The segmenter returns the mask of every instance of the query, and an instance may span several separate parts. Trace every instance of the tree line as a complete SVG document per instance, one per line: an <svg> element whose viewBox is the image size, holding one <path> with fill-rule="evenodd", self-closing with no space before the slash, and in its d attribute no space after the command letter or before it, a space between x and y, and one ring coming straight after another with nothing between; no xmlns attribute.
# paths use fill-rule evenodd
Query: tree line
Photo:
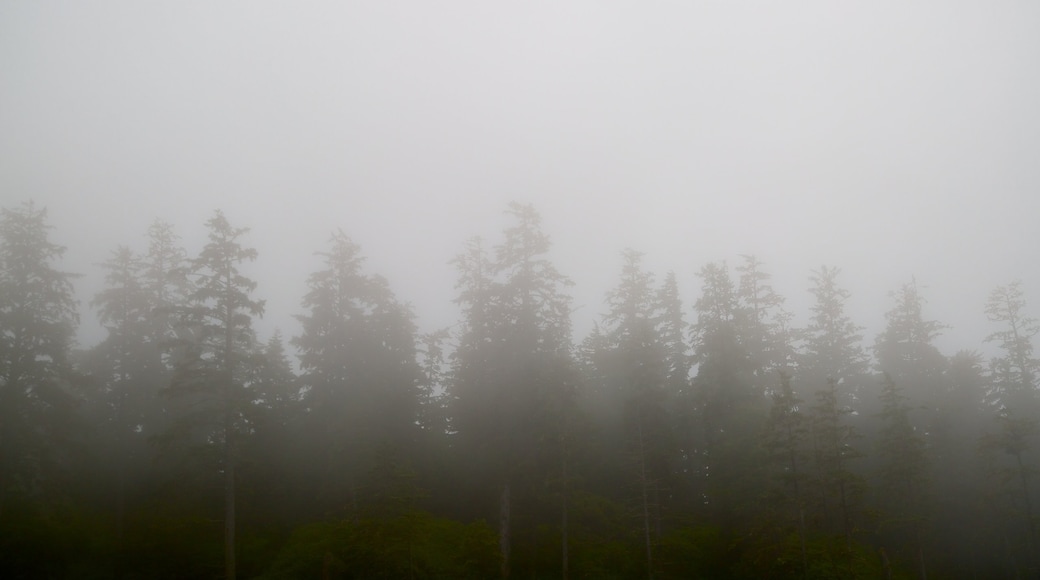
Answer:
<svg viewBox="0 0 1040 580"><path fill-rule="evenodd" d="M74 276L57 268L64 249L51 240L46 210L28 203L3 210L0 222L0 573L7 578L936 578L1021 578L1040 573L1037 479L1040 363L1031 344L1040 327L1029 315L1020 282L997 286L983 307L994 331L980 340L996 348L990 361L971 349L946 356L933 345L945 326L927 317L925 296L912 279L892 293L884 329L870 346L848 312L839 268L824 266L810 274L812 304L807 326L796 327L763 262L751 256L701 266L699 292L685 295L672 272L658 278L634 249L622 253L616 286L606 292L607 313L580 342L572 339L570 281L550 260L550 242L532 205L509 204L510 225L493 244L474 238L455 257L457 325L420 334L410 307L398 300L385 279L367 269L361 248L342 232L334 232L299 304L299 335L258 337L252 323L264 314L264 302L241 267L259 257L242 229L217 210L206 223L208 239L197 255L188 254L171 224L158 220L147 228L141 247L119 246L102 262L106 285L87 305L105 326L105 338L89 348L73 349L81 310L74 297Z"/></svg>

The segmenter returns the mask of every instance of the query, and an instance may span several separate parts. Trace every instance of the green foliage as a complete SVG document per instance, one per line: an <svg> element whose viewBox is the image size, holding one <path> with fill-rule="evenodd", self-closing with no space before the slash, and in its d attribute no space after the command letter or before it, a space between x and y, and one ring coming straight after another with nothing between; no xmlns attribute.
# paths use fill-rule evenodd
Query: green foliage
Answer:
<svg viewBox="0 0 1040 580"><path fill-rule="evenodd" d="M931 343L941 326L923 319L923 300L913 282L900 288L874 352L890 376L872 377L834 267L814 272L809 327L797 336L758 259L745 255L733 280L724 262L708 264L690 326L674 274L658 287L638 252L627 250L604 317L573 358L568 282L548 259L549 240L532 206L510 205L511 225L490 253L474 241L456 261L461 324L419 338L411 309L397 300L385 278L363 272L360 249L342 233L334 235L322 268L308 279L299 336L258 343L251 326L264 307L240 267L256 257L219 211L208 223L210 238L195 261L187 259L168 223L152 224L146 253L120 247L103 264L105 287L92 303L108 336L89 350L69 353L77 316L70 276L55 269L63 248L48 241L45 213L30 205L2 212L0 238L0 576L67 578L206 578L236 576L270 578L818 578L989 577L1032 577L1040 567L1038 380L1040 370L1031 341L1038 332L1018 283L996 289L985 308L998 329L988 339L1000 350L986 370L979 355L964 350L948 360Z"/></svg>
<svg viewBox="0 0 1040 580"><path fill-rule="evenodd" d="M0 215L0 510L7 495L52 491L63 465L62 451L69 451L76 419L70 380L73 375L68 358L78 318L70 275L55 269L53 262L62 256L64 248L49 241L45 210L28 203L15 210L3 209Z"/></svg>
<svg viewBox="0 0 1040 580"><path fill-rule="evenodd" d="M355 521L316 522L296 528L279 551L270 569L260 577L266 580L302 578L306 577L353 578L479 579L493 577L498 571L498 548L494 532L483 522L465 524L433 516L427 512L412 511L397 516L386 518L368 518Z"/></svg>

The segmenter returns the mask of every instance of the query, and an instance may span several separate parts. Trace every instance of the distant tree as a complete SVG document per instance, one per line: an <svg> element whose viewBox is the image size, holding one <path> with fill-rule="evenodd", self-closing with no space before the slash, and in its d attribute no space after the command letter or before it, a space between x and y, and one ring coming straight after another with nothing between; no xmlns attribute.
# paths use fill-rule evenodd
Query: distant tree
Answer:
<svg viewBox="0 0 1040 580"><path fill-rule="evenodd" d="M910 409L924 410L924 417L913 422L922 432L931 430L931 425L935 422L947 360L932 343L945 326L935 321L926 320L923 313L925 302L916 283L913 279L891 295L896 300L893 308L886 313L886 327L876 340L875 350L878 367L882 373L888 373L893 382L904 386Z"/></svg>
<svg viewBox="0 0 1040 580"><path fill-rule="evenodd" d="M143 467L146 463L147 441L151 404L157 392L155 369L149 364L158 360L158 351L149 339L151 307L148 294L142 286L141 273L144 263L128 247L119 246L102 266L106 272L106 286L91 302L107 332L106 338L91 350L90 365L98 381L99 392L95 393L86 406L87 417L95 426L94 431L98 439L98 456L93 459L99 471L112 477L106 484L114 484L116 509L116 540L120 553L124 546L127 496L131 486L143 479ZM120 574L123 561L121 553L117 564Z"/></svg>
<svg viewBox="0 0 1040 580"><path fill-rule="evenodd" d="M739 333L748 352L749 361L755 375L756 388L763 390L772 383L778 371L789 371L793 363L793 348L791 344L790 327L791 314L783 310L784 298L777 294L769 282L771 275L764 271L762 262L752 255L743 255L741 264L737 269L739 280L737 295L740 306L738 322Z"/></svg>
<svg viewBox="0 0 1040 580"><path fill-rule="evenodd" d="M256 342L251 320L263 314L264 302L250 297L257 284L241 272L241 265L258 257L256 250L242 246L241 239L249 229L233 227L222 212L218 211L207 221L208 241L191 266L194 287L180 321L182 354L169 389L170 396L191 397L195 404L186 419L198 429L198 441L219 448L220 466L224 481L224 531L225 577L236 578L236 468L239 457L240 440L248 431L247 414L253 395L245 390Z"/></svg>
<svg viewBox="0 0 1040 580"><path fill-rule="evenodd" d="M690 327L697 373L693 379L695 418L686 457L693 460L686 468L687 473L695 474L696 486L702 486L703 502L719 521L729 525L741 525L751 516L750 508L762 491L764 462L762 457L761 432L767 411L763 385L755 380L760 370L752 360L741 324L745 313L725 263L711 263L701 269L702 292L694 307L698 320Z"/></svg>
<svg viewBox="0 0 1040 580"><path fill-rule="evenodd" d="M380 449L389 449L398 454L413 448L418 429L421 370L417 362L413 315L407 306L398 302L385 278L363 272L360 247L339 230L333 234L328 251L321 253L325 266L308 277L308 291L301 302L306 313L297 317L302 326L302 333L291 342L299 350L303 403L306 411L310 445L319 456L314 483L319 487L314 491L324 512L348 510L357 513L363 476L372 471Z"/></svg>
<svg viewBox="0 0 1040 580"><path fill-rule="evenodd" d="M667 389L671 395L680 395L689 390L690 373L692 362L686 338L689 326L684 318L682 301L674 272L668 272L656 296L656 324L664 352L667 378Z"/></svg>
<svg viewBox="0 0 1040 580"><path fill-rule="evenodd" d="M1037 399L1038 379L1040 375L1040 360L1035 356L1032 340L1040 331L1040 325L1035 318L1028 316L1021 282L1017 281L1008 285L997 287L991 294L986 305L985 312L990 321L1002 324L1003 328L990 334L985 341L997 344L1003 354L992 359L990 366L992 382L991 400L1002 408L1032 408Z"/></svg>
<svg viewBox="0 0 1040 580"><path fill-rule="evenodd" d="M812 273L811 279L813 286L810 290L814 297L809 324L804 330L802 351L798 359L798 382L806 387L810 393L826 387L832 378L842 394L843 404L852 404L867 372L868 358L862 346L862 327L855 324L846 312L846 302L851 294L839 286L838 279L840 272L838 268L824 266Z"/></svg>
<svg viewBox="0 0 1040 580"><path fill-rule="evenodd" d="M992 462L991 471L1000 483L996 487L1005 491L1010 522L1016 519L1011 515L1017 512L1024 523L1023 533L1010 532L1011 537L1024 537L1022 553L1027 554L1023 558L1033 574L1040 570L1040 559L1037 555L1040 545L1038 517L1034 503L1038 458L1037 449L1040 432L1040 392L1038 388L1040 361L1033 354L1032 338L1040 331L1037 321L1027 314L1025 301L1020 282L995 288L986 304L986 315L992 321L1002 324L1003 328L988 336L986 341L997 343L1002 352L1001 356L994 357L990 364L990 389L987 397L991 407L996 407L996 432L987 433L983 439L983 449L989 453ZM998 450L1011 460L1009 464L999 461L996 457Z"/></svg>
<svg viewBox="0 0 1040 580"><path fill-rule="evenodd" d="M63 255L65 248L49 241L46 210L28 202L15 209L3 208L0 217L0 517L8 500L14 497L28 499L53 485L63 450L68 450L68 428L72 426L75 398L70 390L71 369L69 354L78 322L77 304L73 297L72 275L56 270L53 263Z"/></svg>
<svg viewBox="0 0 1040 580"><path fill-rule="evenodd" d="M184 249L180 245L180 239L171 224L156 219L147 230L148 249L141 259L140 285L147 294L151 310L149 314L149 340L157 351L156 358L150 363L165 373L172 369L171 347L176 338L176 331L189 298L195 289L189 275L191 264Z"/></svg>
<svg viewBox="0 0 1040 580"><path fill-rule="evenodd" d="M937 416L929 434L927 451L932 465L931 482L934 492L934 507L931 511L930 527L937 543L933 551L932 566L939 575L982 577L993 574L987 566L1002 552L1000 534L991 527L992 518L984 507L986 481L985 454L979 454L979 442L994 412L985 403L988 382L981 353L970 351L960 351L950 357L939 398Z"/></svg>
<svg viewBox="0 0 1040 580"><path fill-rule="evenodd" d="M771 405L765 431L765 446L772 465L772 475L777 482L774 492L768 496L768 504L762 507L763 511L786 510L794 517L780 519L785 523L793 519L798 538L802 572L804 576L808 571L806 508L806 483L808 475L809 423L803 408L803 402L792 388L790 375L780 370L780 387L773 390Z"/></svg>
<svg viewBox="0 0 1040 580"><path fill-rule="evenodd" d="M817 391L814 404L810 409L810 429L813 452L814 477L812 494L816 517L821 521L823 530L839 532L844 539L850 574L854 566L854 539L864 488L863 479L852 471L852 462L863 455L853 444L860 436L846 418L853 412L849 406L840 404L837 381L832 378L824 389Z"/></svg>
<svg viewBox="0 0 1040 580"><path fill-rule="evenodd" d="M574 404L570 337L570 298L564 291L571 284L546 257L550 247L549 237L542 231L540 217L532 206L512 203L507 211L514 221L492 259L478 240L470 243L465 252L454 261L459 273L456 302L463 310L464 320L452 364L450 390L451 421L459 449L476 468L469 479L483 494L494 488L498 491L499 536L503 578L509 575L515 563L511 557L514 531L513 506L516 501L534 502L535 481L543 481L563 462L549 442L558 439Z"/></svg>
<svg viewBox="0 0 1040 580"><path fill-rule="evenodd" d="M668 388L671 373L682 372L681 345L666 345L663 330L672 330L672 341L679 324L673 311L668 318L660 318L658 297L653 287L653 275L642 268L642 254L630 249L622 253L623 262L619 284L607 294L608 311L603 320L602 335L591 354L591 395L599 400L600 415L596 417L603 433L603 461L614 466L614 474L601 474L616 484L634 484L637 489L646 567L649 574L653 572L653 547L661 535L661 503L672 483L670 479L672 463L676 454L669 403L673 395Z"/></svg>
<svg viewBox="0 0 1040 580"><path fill-rule="evenodd" d="M50 241L46 210L28 202L14 209L0 210L0 575L7 577L42 577L66 575L72 554L54 541L66 530L66 537L75 537L75 527L61 522L72 502L73 483L84 463L79 458L84 450L80 443L85 430L75 413L81 391L69 357L78 321L71 275L55 268L55 262L63 256L64 248Z"/></svg>
<svg viewBox="0 0 1040 580"><path fill-rule="evenodd" d="M886 537L893 540L893 546L911 545L916 553L911 556L917 561L919 577L923 579L928 578L924 552L924 538L926 519L929 515L929 500L928 461L924 437L911 423L907 398L889 374L885 373L880 397L882 404L881 420L882 426L878 443L882 496L881 501L885 516L882 527ZM900 532L910 536L901 538Z"/></svg>

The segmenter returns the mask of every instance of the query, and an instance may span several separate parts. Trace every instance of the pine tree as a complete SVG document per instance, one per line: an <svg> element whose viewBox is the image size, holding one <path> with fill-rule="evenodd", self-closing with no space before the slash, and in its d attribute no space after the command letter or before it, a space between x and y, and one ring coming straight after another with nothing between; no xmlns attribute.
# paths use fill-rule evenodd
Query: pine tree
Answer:
<svg viewBox="0 0 1040 580"><path fill-rule="evenodd" d="M671 426L673 422L669 412L670 393L667 387L673 364L680 366L682 361L670 360L664 344L659 326L659 309L657 295L653 287L653 275L642 269L642 254L630 249L623 252L623 263L619 285L607 294L608 311L603 320L603 336L593 356L595 397L600 399L603 412L598 419L607 437L603 437L605 462L615 463L616 472L609 477L619 482L632 481L639 490L639 510L641 514L643 543L648 575L653 573L653 547L661 533L662 498L670 486L671 464L676 453ZM669 321L673 331L677 330L674 318Z"/></svg>
<svg viewBox="0 0 1040 580"><path fill-rule="evenodd" d="M1024 523L1024 533L1010 535L1024 537L1024 559L1034 575L1040 567L1040 526L1034 503L1038 459L1037 446L1040 433L1040 394L1038 382L1040 362L1033 354L1032 338L1040 331L1037 321L1028 315L1020 281L994 289L987 302L985 311L989 320L1002 324L1003 328L988 336L986 341L997 343L1003 354L992 359L990 365L990 384L988 400L997 410L997 433L986 433L982 447L992 455L999 450L1012 462L1001 466L995 465L992 470L1008 489L1011 513L1019 512Z"/></svg>
<svg viewBox="0 0 1040 580"><path fill-rule="evenodd" d="M862 346L862 327L856 325L846 313L845 306L850 294L838 285L839 268L824 266L812 273L811 279L813 286L810 290L814 297L809 326L803 331L802 355L798 358L798 380L810 393L826 387L831 378L840 389L843 404L852 404L857 399L857 392L866 377L868 358Z"/></svg>
<svg viewBox="0 0 1040 580"><path fill-rule="evenodd" d="M87 413L99 437L98 448L101 452L93 461L102 466L110 465L111 470L99 469L103 473L115 473L115 482L104 482L115 486L117 544L121 552L124 544L127 496L129 488L143 477L141 466L146 465L147 437L145 426L149 422L155 376L148 363L157 359L158 353L149 340L150 306L147 293L141 285L142 260L127 247L121 245L102 266L106 271L106 287L90 302L98 311L99 319L108 332L106 338L91 351L92 365L101 389L88 402ZM120 556L116 564L121 567L124 559Z"/></svg>
<svg viewBox="0 0 1040 580"><path fill-rule="evenodd" d="M922 580L927 577L924 549L924 537L926 520L929 514L928 503L928 462L923 435L911 424L906 396L888 373L884 373L880 399L882 404L881 419L882 427L878 444L878 457L880 461L881 490L881 504L886 517L882 526L886 536L897 546L911 544L915 553L911 557L917 560L919 575ZM908 534L910 538L902 537L902 533Z"/></svg>
<svg viewBox="0 0 1040 580"><path fill-rule="evenodd" d="M740 274L737 292L739 303L738 331L747 350L751 366L755 375L756 389L764 391L778 371L789 371L793 361L793 348L790 341L789 330L791 315L783 309L784 299L776 293L769 282L772 276L763 270L763 264L755 256L743 255L743 262L736 270Z"/></svg>
<svg viewBox="0 0 1040 580"><path fill-rule="evenodd" d="M888 373L896 384L905 385L910 408L927 410L926 418L913 422L923 431L929 431L934 420L947 362L945 358L932 343L945 326L937 322L925 319L923 312L925 302L915 281L903 285L899 291L893 294L895 305L886 314L887 323L884 331L878 336L875 348L878 367L882 373Z"/></svg>
<svg viewBox="0 0 1040 580"><path fill-rule="evenodd" d="M73 297L72 275L56 270L53 263L63 255L64 248L51 242L48 236L47 212L30 202L15 209L4 208L0 214L0 518L9 498L27 499L53 488L63 452L68 450L69 430L75 423L73 417L74 397L70 390L71 368L68 357L78 322L77 304Z"/></svg>
<svg viewBox="0 0 1040 580"><path fill-rule="evenodd" d="M195 284L181 321L183 353L169 389L171 396L195 396L208 405L194 408L190 418L203 428L198 440L219 445L220 465L224 480L224 532L225 578L236 578L236 471L241 437L248 431L246 424L248 407L252 402L252 395L245 388L255 342L252 326L252 318L263 314L264 302L250 297L257 284L241 272L241 264L257 259L257 250L243 247L240 240L249 229L232 227L222 212L218 211L207 222L208 242L192 263L191 274Z"/></svg>
<svg viewBox="0 0 1040 580"><path fill-rule="evenodd" d="M314 478L319 488L315 492L324 510L340 511L347 507L356 516L363 494L361 478L372 471L380 448L399 454L413 446L416 439L421 371L417 361L413 315L408 307L398 302L384 277L364 273L360 247L341 231L332 235L329 250L320 254L324 259L324 268L312 274L302 304L307 313L297 317L302 325L302 333L291 342L299 351L302 386L305 390L304 402L311 431L307 438L321 455L320 471Z"/></svg>
<svg viewBox="0 0 1040 580"><path fill-rule="evenodd" d="M701 297L694 303L698 321L692 326L691 335L697 367L693 382L696 428L691 435L687 457L696 459L702 465L692 464L687 468L687 473L696 473L709 509L726 525L742 525L750 515L750 507L761 493L763 461L760 436L766 413L766 402L763 386L754 379L759 369L754 366L740 324L744 316L738 294L725 263L712 263L702 268L700 275L703 281Z"/></svg>
<svg viewBox="0 0 1040 580"><path fill-rule="evenodd" d="M808 573L808 560L806 544L807 529L806 522L806 482L808 474L807 461L809 430L808 421L802 407L803 402L795 393L792 387L790 375L780 370L780 387L772 392L772 402L765 432L765 446L773 467L774 475L779 484L775 493L770 495L771 502L791 511L798 535L803 576ZM775 509L776 505L762 506L766 510Z"/></svg>
<svg viewBox="0 0 1040 580"><path fill-rule="evenodd" d="M479 241L470 242L465 253L454 260L459 273L457 304L462 308L465 320L453 358L450 397L452 427L457 431L458 448L476 468L469 478L483 494L496 488L499 519L499 538L503 578L513 570L513 507L517 500L531 502L534 483L554 476L538 465L562 466L557 449L545 444L561 434L567 413L572 413L573 389L570 335L570 300L564 290L571 284L546 257L550 247L549 237L541 230L540 217L532 206L512 203L506 212L515 220L491 259Z"/></svg>
<svg viewBox="0 0 1040 580"><path fill-rule="evenodd" d="M691 363L691 357L685 337L689 326L683 316L683 306L674 272L668 272L662 285L658 291L656 301L657 313L655 318L665 358L667 391L674 396L680 396L689 390Z"/></svg>
<svg viewBox="0 0 1040 580"><path fill-rule="evenodd" d="M844 538L850 573L854 565L853 536L857 528L857 523L864 486L862 479L851 470L851 463L862 456L853 443L860 437L854 427L848 423L847 416L852 413L852 408L839 404L839 393L836 379L829 379L826 388L816 392L815 403L810 410L810 424L815 476L813 497L816 510L816 517L820 519L824 530L838 532Z"/></svg>

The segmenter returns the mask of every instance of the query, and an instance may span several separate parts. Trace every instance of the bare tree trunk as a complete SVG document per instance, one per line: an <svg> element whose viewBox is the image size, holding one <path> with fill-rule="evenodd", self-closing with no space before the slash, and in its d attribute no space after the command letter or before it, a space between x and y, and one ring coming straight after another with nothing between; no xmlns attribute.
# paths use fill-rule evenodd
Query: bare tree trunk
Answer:
<svg viewBox="0 0 1040 580"><path fill-rule="evenodd" d="M568 580L569 574L569 551L568 549L569 535L568 519L569 515L568 493L569 489L567 475L567 460L565 454L562 466L562 482L563 486L562 493L561 553L562 559L562 576L563 580Z"/></svg>
<svg viewBox="0 0 1040 580"><path fill-rule="evenodd" d="M225 535L225 579L230 580L236 579L235 538L235 503L236 499L235 490L235 464L233 454L233 447L231 439L233 426L230 402L225 415Z"/></svg>
<svg viewBox="0 0 1040 580"><path fill-rule="evenodd" d="M638 426L639 446L640 476L644 530L645 547L647 562L647 579L653 579L653 566L651 532L651 521L649 505L648 489L649 483L646 471L645 453L645 448L641 421Z"/></svg>
<svg viewBox="0 0 1040 580"><path fill-rule="evenodd" d="M511 521L510 488L507 482L503 487L500 502L500 526L499 537L501 560L501 576L503 580L507 580L509 576L510 564L511 539L510 535Z"/></svg>

